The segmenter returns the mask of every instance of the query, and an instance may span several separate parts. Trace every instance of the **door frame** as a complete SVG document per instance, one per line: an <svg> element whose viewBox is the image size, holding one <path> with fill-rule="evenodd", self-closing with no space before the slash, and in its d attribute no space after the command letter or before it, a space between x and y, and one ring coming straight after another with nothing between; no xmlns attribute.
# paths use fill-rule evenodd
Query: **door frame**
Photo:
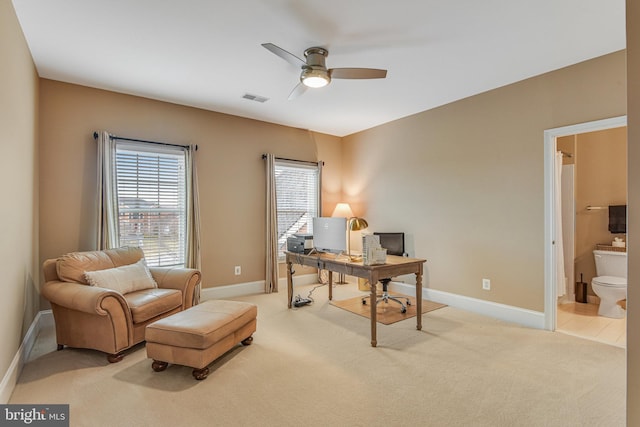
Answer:
<svg viewBox="0 0 640 427"><path fill-rule="evenodd" d="M544 302L544 329L552 331L556 330L557 306L557 287L555 271L557 267L556 256L556 249L554 238L556 228L555 211L555 162L556 140L559 137L627 126L627 115L550 129L544 131L544 192L545 196L544 205L545 224L544 229L545 236L544 241L545 250L544 259L545 297Z"/></svg>

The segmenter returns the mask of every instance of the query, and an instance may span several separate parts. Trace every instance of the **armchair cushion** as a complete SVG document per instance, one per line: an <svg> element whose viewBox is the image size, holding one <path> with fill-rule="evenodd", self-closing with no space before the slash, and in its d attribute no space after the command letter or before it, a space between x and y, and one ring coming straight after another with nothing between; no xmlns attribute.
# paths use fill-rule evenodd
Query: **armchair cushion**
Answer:
<svg viewBox="0 0 640 427"><path fill-rule="evenodd" d="M175 309L181 307L183 302L181 291L173 289L163 289L158 288L154 289L147 289L129 293L124 296L131 311L133 323L136 324L141 323Z"/></svg>
<svg viewBox="0 0 640 427"><path fill-rule="evenodd" d="M117 267L94 271L89 271L85 272L85 278L89 285L100 287L116 291L122 294L152 288L157 288L157 284L151 275L145 263L144 259L140 259L136 263Z"/></svg>

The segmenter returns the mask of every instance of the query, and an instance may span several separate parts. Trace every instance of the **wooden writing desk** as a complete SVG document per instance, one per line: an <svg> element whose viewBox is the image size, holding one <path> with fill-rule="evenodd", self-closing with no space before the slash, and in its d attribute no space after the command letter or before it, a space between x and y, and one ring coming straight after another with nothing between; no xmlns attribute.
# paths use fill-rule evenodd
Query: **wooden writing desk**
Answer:
<svg viewBox="0 0 640 427"><path fill-rule="evenodd" d="M417 330L422 330L422 283L423 265L427 260L388 255L385 264L377 265L365 265L360 261L350 261L346 255L338 257L334 254L314 254L308 255L286 252L287 276L288 308L292 307L293 287L293 264L315 267L319 269L329 270L329 299L332 299L333 272L364 278L368 280L371 286L370 308L371 312L371 344L374 348L377 344L376 335L376 324L377 320L376 303L377 295L376 291L378 280L395 277L401 275L414 273L416 277L416 292Z"/></svg>

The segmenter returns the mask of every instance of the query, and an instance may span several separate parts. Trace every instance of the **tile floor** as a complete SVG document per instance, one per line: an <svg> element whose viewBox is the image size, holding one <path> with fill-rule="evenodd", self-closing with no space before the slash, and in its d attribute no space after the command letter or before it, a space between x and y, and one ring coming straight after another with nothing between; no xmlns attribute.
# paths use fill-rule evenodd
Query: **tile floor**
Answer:
<svg viewBox="0 0 640 427"><path fill-rule="evenodd" d="M577 303L558 304L556 331L621 347L626 349L626 318L620 319L615 319L598 316L597 312L598 308L598 304L586 303Z"/></svg>

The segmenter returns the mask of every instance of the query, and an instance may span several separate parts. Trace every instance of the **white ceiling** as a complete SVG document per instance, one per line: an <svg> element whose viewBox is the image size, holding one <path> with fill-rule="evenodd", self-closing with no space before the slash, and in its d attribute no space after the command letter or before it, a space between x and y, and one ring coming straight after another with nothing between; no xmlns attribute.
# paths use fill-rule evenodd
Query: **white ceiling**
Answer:
<svg viewBox="0 0 640 427"><path fill-rule="evenodd" d="M12 0L40 77L151 98L341 136L347 135L523 79L625 48L625 0L230 0ZM287 97L298 81L299 70L260 46L269 41L302 58L305 47L318 46L328 48L327 67L364 67L388 69L388 78L381 80L335 80L326 88L309 90L301 97L288 102ZM265 104L241 98L245 93L270 98Z"/></svg>

